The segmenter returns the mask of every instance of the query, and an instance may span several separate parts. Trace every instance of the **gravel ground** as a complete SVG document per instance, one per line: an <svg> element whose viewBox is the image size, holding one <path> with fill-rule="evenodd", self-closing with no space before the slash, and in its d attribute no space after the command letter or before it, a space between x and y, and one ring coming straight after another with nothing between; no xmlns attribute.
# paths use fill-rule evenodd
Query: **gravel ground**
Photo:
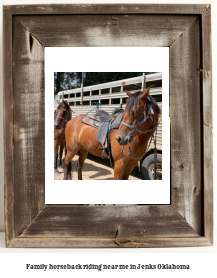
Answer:
<svg viewBox="0 0 217 278"><path fill-rule="evenodd" d="M101 160L103 159L88 154L88 158L85 161L82 173L83 177L83 180L113 180L113 170L110 165L109 160ZM72 180L76 180L78 179L77 170L77 161L78 157L77 155L73 158L72 163L72 170L73 168L72 176ZM131 176L130 174L129 180L141 180L140 174L137 169L135 169L132 174ZM63 173L58 174L60 175L54 175L54 180L63 180Z"/></svg>

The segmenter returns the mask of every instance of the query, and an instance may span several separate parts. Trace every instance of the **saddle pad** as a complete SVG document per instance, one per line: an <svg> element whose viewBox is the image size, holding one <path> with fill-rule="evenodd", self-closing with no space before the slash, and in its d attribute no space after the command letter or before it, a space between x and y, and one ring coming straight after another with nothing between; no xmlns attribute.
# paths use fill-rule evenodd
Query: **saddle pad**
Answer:
<svg viewBox="0 0 217 278"><path fill-rule="evenodd" d="M99 128L101 122L100 122L96 120L94 120L93 116L89 117L88 113L87 115L82 118L81 121L85 124L92 126L96 128ZM111 129L116 129L118 128L123 117L123 112L122 112L118 114L116 118L112 121L111 125Z"/></svg>
<svg viewBox="0 0 217 278"><path fill-rule="evenodd" d="M123 117L124 111L120 112L112 123L111 128L114 129L118 129L118 128L120 124L120 122L121 122Z"/></svg>

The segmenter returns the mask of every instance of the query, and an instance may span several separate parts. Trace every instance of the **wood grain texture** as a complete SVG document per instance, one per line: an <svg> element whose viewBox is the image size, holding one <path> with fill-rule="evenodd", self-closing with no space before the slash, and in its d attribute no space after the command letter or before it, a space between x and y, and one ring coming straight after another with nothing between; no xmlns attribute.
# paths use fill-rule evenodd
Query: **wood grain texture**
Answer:
<svg viewBox="0 0 217 278"><path fill-rule="evenodd" d="M191 228L181 216L168 205L162 206L158 206L154 205L150 206L93 206L63 206L47 205L40 214L22 234L21 237L29 237L33 236L42 237L45 235L48 237L62 237L107 238L134 238L160 237L180 237L184 235L193 236L198 236L194 229Z"/></svg>
<svg viewBox="0 0 217 278"><path fill-rule="evenodd" d="M188 247L211 246L210 242L204 237L194 237L190 238L186 237L174 238L173 237L167 238L151 238L141 239L135 238L117 239L111 238L107 239L91 238L46 238L35 238L37 237L25 238L20 237L12 240L8 247L13 248L79 248L140 248L157 248L180 247Z"/></svg>
<svg viewBox="0 0 217 278"><path fill-rule="evenodd" d="M202 211L201 178L201 171L202 167L201 156L201 138L202 134L201 125L201 116L200 71L197 70L201 63L200 54L200 38L199 17L192 24L170 47L170 106L171 128L171 181L172 193L171 204L184 219L200 234L202 230L202 219L201 215Z"/></svg>
<svg viewBox="0 0 217 278"><path fill-rule="evenodd" d="M13 100L14 104L14 121L13 125L14 141L14 150L13 154L15 163L14 164L14 208L16 212L15 217L15 236L21 234L22 232L36 216L44 206L45 166L44 145L45 147L45 135L44 92L44 49L43 47L15 17L13 23L13 54L14 74L13 86L14 96Z"/></svg>
<svg viewBox="0 0 217 278"><path fill-rule="evenodd" d="M212 46L211 37L211 7L209 4L204 12L201 19L202 21L202 47L203 51L202 56L202 66L201 70L203 78L203 115L204 113L203 121L204 125L206 125L212 128L213 127L212 104L212 53L211 44Z"/></svg>
<svg viewBox="0 0 217 278"><path fill-rule="evenodd" d="M211 6L207 6L206 9L202 15L202 47L203 51L202 60L203 91L202 95L203 109L203 130L204 134L203 137L203 148L204 170L204 220L205 236L213 243L213 130L213 118L212 109L213 105L212 98L212 65L211 32Z"/></svg>
<svg viewBox="0 0 217 278"><path fill-rule="evenodd" d="M14 171L13 148L13 91L12 82L13 78L12 45L12 17L10 13L4 8L3 15L4 19L3 26L3 81L3 89L4 93L3 97L4 105L4 163L5 201L5 212L6 216L5 219L6 241L6 246L14 237L14 204L13 200L14 182L13 177L14 179L13 170Z"/></svg>
<svg viewBox="0 0 217 278"><path fill-rule="evenodd" d="M184 15L189 14L202 14L208 5L200 4L196 5L182 4L179 5L175 4L165 4L161 5L157 4L96 4L49 4L45 4L43 5L17 5L5 6L5 9L9 10L11 14L16 15L26 15L30 14L34 15L51 14L97 14L180 14Z"/></svg>
<svg viewBox="0 0 217 278"><path fill-rule="evenodd" d="M47 47L60 46L71 46L78 47L89 46L93 47L112 46L126 46L165 47L169 46L194 22L197 17L191 15L187 16L159 15L100 15L60 15L51 15L43 16L41 15L31 20L31 16L21 16L17 17L22 24L37 38L40 43Z"/></svg>
<svg viewBox="0 0 217 278"><path fill-rule="evenodd" d="M210 20L210 5L87 5L83 5L36 5L8 6L4 7L4 99L5 155L5 179L6 243L8 247L69 247L153 247L204 246L211 245L213 241L212 194L212 133L210 117L211 103L211 65ZM171 168L172 206L101 206L97 207L79 206L45 206L44 201L44 75L44 46L170 46L170 106L171 128ZM201 71L204 75L201 81ZM12 17L14 20L12 30Z"/></svg>
<svg viewBox="0 0 217 278"><path fill-rule="evenodd" d="M203 198L204 206L204 234L208 240L212 243L213 243L213 185L213 144L212 140L213 136L213 132L211 128L204 125L204 178L204 200Z"/></svg>

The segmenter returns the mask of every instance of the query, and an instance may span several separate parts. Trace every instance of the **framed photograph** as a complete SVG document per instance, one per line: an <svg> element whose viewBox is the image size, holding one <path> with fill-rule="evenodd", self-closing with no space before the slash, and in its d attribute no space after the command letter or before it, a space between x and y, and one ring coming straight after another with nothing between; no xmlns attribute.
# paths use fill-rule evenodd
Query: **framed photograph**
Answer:
<svg viewBox="0 0 217 278"><path fill-rule="evenodd" d="M211 5L203 5L95 4L83 5L40 5L4 6L4 124L6 247L53 247L57 248L106 247L110 248L133 247L162 247L207 246L213 244L213 207L212 116L212 76L211 43ZM53 143L54 97L54 72L85 72L154 72L162 77L162 113L163 171L162 180L147 181L143 179L126 181L124 176L116 178L114 169L114 181L106 180L54 180ZM61 97L68 95L70 103L73 93L62 92ZM166 192L166 201L158 199ZM121 83L120 94L124 90L125 83ZM116 140L122 142L123 138L119 136ZM121 105L123 96L118 97ZM57 196L51 202L48 198ZM97 97L100 101L108 99ZM151 191L144 191L149 186ZM110 197L106 200L105 195Z"/></svg>
<svg viewBox="0 0 217 278"><path fill-rule="evenodd" d="M52 204L170 204L170 142L167 138L170 133L169 102L169 47L145 48L146 57L145 62L140 64L134 63L143 56L144 48L140 47L91 47L87 48L81 47L51 48L45 50L45 104L45 145L45 204ZM132 118L138 126L138 132L132 133L131 129L122 123L123 117L129 123L131 115L125 117L123 113L127 106L129 92L133 94L144 90L149 89L149 95L145 101L145 105L136 119ZM70 153L71 166L72 170L71 179L66 181L64 175L64 145L62 139L65 134L67 149ZM117 132L121 130L121 124L124 131L133 134L132 142L118 143L116 137ZM54 108L57 115L54 144L56 156L54 168L52 163L53 157L53 124L53 112ZM156 136L157 158L157 172L158 176L155 181L151 171L154 171L154 139L151 135ZM110 120L101 124L99 116L94 117L102 111L108 112ZM78 180L79 176L77 162L80 158L84 157L83 167L81 172L83 181ZM82 94L80 83L81 72L75 72L82 68L92 72L85 72L83 79ZM54 78L57 89L61 85L53 105L54 86ZM112 72L116 60L122 61L115 66L116 72ZM80 57L85 61L83 66L80 61ZM159 110L154 113L155 105ZM67 90L67 86L76 88ZM166 155L163 161L163 151ZM69 115L70 109L74 112ZM75 131L75 136L70 135ZM58 57L55 61L52 57ZM127 68L132 72L126 72ZM67 121L63 120L67 116Z"/></svg>

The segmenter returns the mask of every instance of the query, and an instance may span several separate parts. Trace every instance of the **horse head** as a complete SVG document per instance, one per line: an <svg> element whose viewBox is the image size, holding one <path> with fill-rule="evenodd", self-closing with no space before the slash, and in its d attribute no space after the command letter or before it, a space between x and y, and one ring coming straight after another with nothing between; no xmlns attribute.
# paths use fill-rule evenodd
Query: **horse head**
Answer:
<svg viewBox="0 0 217 278"><path fill-rule="evenodd" d="M61 129L62 126L71 119L72 113L71 109L69 105L66 101L62 100L64 101L62 102L57 101L58 105L59 104L56 111L55 110L54 119L54 128L57 129Z"/></svg>
<svg viewBox="0 0 217 278"><path fill-rule="evenodd" d="M132 94L131 92L127 91L126 92L128 96L127 102L123 118L116 135L116 139L120 145L126 145L133 141L134 136L139 133L145 134L150 131L153 131L151 127L155 128L156 124L158 121L159 108L157 104L154 100L149 94L150 87L149 87L143 91L145 92L137 92ZM152 107L153 104L153 109Z"/></svg>

